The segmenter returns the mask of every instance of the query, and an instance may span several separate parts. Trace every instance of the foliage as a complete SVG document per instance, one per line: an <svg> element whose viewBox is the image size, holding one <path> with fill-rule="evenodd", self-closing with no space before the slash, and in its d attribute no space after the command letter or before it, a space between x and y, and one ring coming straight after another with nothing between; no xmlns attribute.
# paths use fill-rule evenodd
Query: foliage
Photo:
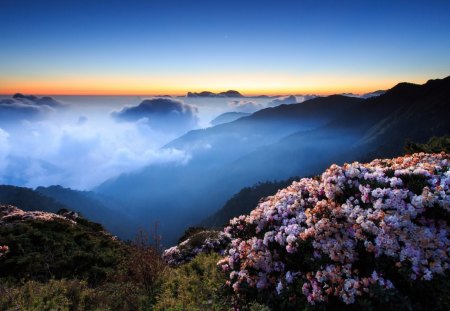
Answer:
<svg viewBox="0 0 450 311"><path fill-rule="evenodd" d="M228 304L221 293L221 288L224 283L224 275L217 267L217 262L220 258L218 254L213 253L211 254L201 254L187 264L178 267L169 269L163 283L161 292L158 296L155 310L229 310Z"/></svg>
<svg viewBox="0 0 450 311"><path fill-rule="evenodd" d="M178 243L179 244L191 237L193 235L200 232L207 230L205 227L199 226L193 226L195 227L190 227L186 229L183 235L179 238Z"/></svg>
<svg viewBox="0 0 450 311"><path fill-rule="evenodd" d="M58 279L65 278L84 278L91 284L97 284L105 280L108 273L113 271L123 253L124 249L120 243L101 231L97 231L102 228L82 218L78 218L79 223L75 225L63 220L45 221L32 220L19 223L0 226L0 243L9 245L9 253L0 263L0 277L16 280L25 279L44 281L54 278Z"/></svg>
<svg viewBox="0 0 450 311"><path fill-rule="evenodd" d="M132 244L125 244L102 232L94 231L97 227L85 219L76 225L71 225L62 221L28 221L24 223L10 224L0 226L0 237L9 241L12 251L5 254L0 260L0 310L149 310L154 303L154 298L158 292L165 269L165 265L156 249L148 244L148 239L142 234Z"/></svg>
<svg viewBox="0 0 450 311"><path fill-rule="evenodd" d="M63 279L61 280L51 280L45 283L34 281L27 281L23 285L9 286L0 286L0 310L11 311L15 310L32 311L61 310L59 311L110 310L122 310L126 311L145 310L149 309L151 305L148 296L144 294L136 284L127 282L123 283L108 282L98 287L89 287L86 281L74 279L70 280Z"/></svg>
<svg viewBox="0 0 450 311"><path fill-rule="evenodd" d="M202 224L208 227L222 227L225 223L226 225L231 218L244 214L250 213L254 206L256 206L260 200L291 184L293 181L299 179L296 177L292 177L288 179L280 181L270 181L260 182L250 187L246 187L242 189L230 199L225 204L222 208L213 215L203 221Z"/></svg>
<svg viewBox="0 0 450 311"><path fill-rule="evenodd" d="M74 280L51 280L47 283L42 283L34 281L28 281L23 286L11 287L2 286L1 290L0 301L0 310L6 310L42 311L49 310L71 310L75 311L82 310L95 310L92 306L94 293L93 290L89 289L86 282Z"/></svg>
<svg viewBox="0 0 450 311"><path fill-rule="evenodd" d="M404 148L406 152L410 154L420 152L433 153L437 153L441 152L450 153L450 138L449 134L444 136L436 137L431 137L427 142L423 144L417 143L411 141L407 141Z"/></svg>
<svg viewBox="0 0 450 311"><path fill-rule="evenodd" d="M448 235L450 195L449 154L420 154L388 160L375 160L367 164L354 163L341 166L333 165L323 173L319 180L304 178L263 201L248 215L233 219L224 231L234 237L225 257L218 263L229 275L228 284L233 291L235 302L244 308L252 299L279 310L327 308L352 310L365 309L448 309L450 293L450 240Z"/></svg>
<svg viewBox="0 0 450 311"><path fill-rule="evenodd" d="M146 296L148 300L153 302L153 299L158 292L166 269L166 265L156 247L150 245L148 235L141 231L137 236L135 240L131 245L127 246L127 256L123 258L112 278L113 281L117 283L127 283L132 284L137 287Z"/></svg>
<svg viewBox="0 0 450 311"><path fill-rule="evenodd" d="M163 254L163 258L168 265L175 266L189 262L196 256L201 253L209 253L214 252L222 255L229 244L231 240L229 235L219 231L209 230L204 230L193 234L188 238L179 244L170 248L165 250Z"/></svg>

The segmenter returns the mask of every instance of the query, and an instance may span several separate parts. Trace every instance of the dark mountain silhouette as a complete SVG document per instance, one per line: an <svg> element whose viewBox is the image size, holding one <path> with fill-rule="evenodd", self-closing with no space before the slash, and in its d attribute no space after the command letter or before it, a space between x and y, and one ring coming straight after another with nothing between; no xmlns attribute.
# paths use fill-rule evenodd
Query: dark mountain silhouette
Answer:
<svg viewBox="0 0 450 311"><path fill-rule="evenodd" d="M0 185L0 204L13 205L27 211L40 211L51 212L55 213L61 209L69 209L67 206L51 198L33 190L29 188L12 186L8 185Z"/></svg>
<svg viewBox="0 0 450 311"><path fill-rule="evenodd" d="M278 181L272 181L260 182L250 187L246 187L242 189L228 200L223 207L212 215L203 220L200 224L201 226L205 227L218 229L229 223L229 220L240 215L249 214L261 199L274 194L279 190L284 188L291 184L295 180L300 179L296 177L293 177L286 180Z"/></svg>
<svg viewBox="0 0 450 311"><path fill-rule="evenodd" d="M124 239L133 239L137 231L136 228L136 221L133 219L126 213L125 204L103 195L88 191L79 191L68 188L64 188L60 186L51 186L49 187L38 187L35 191L53 199L67 206L69 210L80 212L84 216L103 225L112 233L119 236Z"/></svg>
<svg viewBox="0 0 450 311"><path fill-rule="evenodd" d="M246 187L242 189L226 202L225 205L212 215L203 220L200 224L203 227L217 229L229 224L229 220L240 215L249 214L252 210L262 198L275 194L278 190L286 187L296 180L301 179L298 177L293 177L286 180L278 181L272 181L260 182L250 187ZM409 154L421 152L432 153L439 153L441 152L450 153L450 134L438 137L434 136L426 143L417 143L410 141L406 144L402 153Z"/></svg>
<svg viewBox="0 0 450 311"><path fill-rule="evenodd" d="M361 98L369 98L379 96L385 93L387 91L383 90L379 90L375 91L367 93L360 95Z"/></svg>
<svg viewBox="0 0 450 311"><path fill-rule="evenodd" d="M125 200L133 211L147 223L152 220L159 220L166 243L172 243L185 227L198 224L199 219L211 214L225 204L226 200L241 189L262 180L278 180L296 176L316 175L331 164L360 160L375 156L390 157L401 153L406 140L410 139L420 143L431 137L450 133L450 125L446 117L450 111L450 77L439 80L431 80L423 85L401 83L379 96L366 99L336 95L312 99L299 104L285 105L261 110L247 117L206 129L192 131L168 144L165 148L177 148L191 153L193 159L186 165L170 165L150 166L140 171L122 175L99 186L96 191Z"/></svg>
<svg viewBox="0 0 450 311"><path fill-rule="evenodd" d="M218 116L211 121L210 122L211 125L216 125L231 122L243 117L251 115L249 114L251 113L239 112L227 112Z"/></svg>
<svg viewBox="0 0 450 311"><path fill-rule="evenodd" d="M0 204L6 204L13 205L27 211L42 211L56 213L61 210L65 209L78 212L84 216L96 221L103 225L114 234L126 239L133 239L136 232L137 223L132 219L126 215L121 204L100 194L86 191L78 191L59 186L43 187L39 187L35 190L29 188L4 185L0 185Z"/></svg>
<svg viewBox="0 0 450 311"><path fill-rule="evenodd" d="M227 97L234 98L245 97L237 91L233 90L228 90L228 91L217 93L206 91L195 93L197 92L189 92L187 93L187 97Z"/></svg>

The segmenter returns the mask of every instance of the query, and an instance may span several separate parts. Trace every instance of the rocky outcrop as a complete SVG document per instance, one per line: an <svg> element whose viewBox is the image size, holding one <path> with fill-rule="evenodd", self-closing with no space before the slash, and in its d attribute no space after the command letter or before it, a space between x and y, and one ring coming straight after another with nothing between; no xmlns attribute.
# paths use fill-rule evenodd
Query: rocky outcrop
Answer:
<svg viewBox="0 0 450 311"><path fill-rule="evenodd" d="M42 221L51 221L60 220L67 221L74 224L77 223L73 219L73 212L70 217L65 217L65 215L60 215L52 213L39 211L25 211L11 205L0 205L0 225L3 224L19 223L21 222L33 220Z"/></svg>

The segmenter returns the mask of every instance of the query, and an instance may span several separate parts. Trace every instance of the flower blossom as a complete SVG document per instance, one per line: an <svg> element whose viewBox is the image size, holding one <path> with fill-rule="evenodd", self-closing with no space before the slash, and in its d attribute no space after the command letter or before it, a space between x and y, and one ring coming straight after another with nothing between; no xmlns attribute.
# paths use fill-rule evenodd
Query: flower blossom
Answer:
<svg viewBox="0 0 450 311"><path fill-rule="evenodd" d="M388 290L395 287L395 282L385 277L383 270L373 263L379 260L389 260L399 273L407 273L412 280L430 280L437 275L443 275L450 267L449 215L450 211L450 186L449 155L444 153L436 154L417 153L413 155L391 159L378 159L366 164L356 162L342 166L332 165L318 178L304 178L262 201L250 214L234 218L224 230L232 239L224 258L218 266L231 273L228 282L237 296L243 294L242 289L253 287L260 291L271 291L278 295L289 290L294 283L300 284L307 301L312 304L328 301L330 297L336 297L346 304L352 304L360 296L368 294L374 285ZM362 270L360 266L363 259L369 259Z"/></svg>

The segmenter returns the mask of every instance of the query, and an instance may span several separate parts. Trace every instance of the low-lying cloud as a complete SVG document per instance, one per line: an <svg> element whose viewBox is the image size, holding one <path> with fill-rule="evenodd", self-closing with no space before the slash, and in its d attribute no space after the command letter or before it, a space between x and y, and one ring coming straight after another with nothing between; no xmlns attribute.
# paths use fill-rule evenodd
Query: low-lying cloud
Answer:
<svg viewBox="0 0 450 311"><path fill-rule="evenodd" d="M42 97L38 97L33 95L24 95L20 93L17 93L12 97L15 101L30 105L41 106L48 106L53 108L64 107L65 105L51 97L46 96Z"/></svg>
<svg viewBox="0 0 450 311"><path fill-rule="evenodd" d="M8 164L7 161L7 157L9 153L10 149L9 140L9 134L5 131L0 128L0 173L6 168ZM2 182L2 177L0 174L0 182Z"/></svg>
<svg viewBox="0 0 450 311"><path fill-rule="evenodd" d="M31 95L23 95L19 93L10 98L4 99L0 99L0 121L4 127L7 127L14 123L27 120L29 121L33 121L42 119L50 114L54 113L56 108L64 107L63 104L50 97L38 97Z"/></svg>
<svg viewBox="0 0 450 311"><path fill-rule="evenodd" d="M137 170L146 166L167 163L186 164L190 159L190 152L174 149L160 149L183 131L197 125L197 107L168 99L143 101L139 106L126 106L117 112L114 119L111 118L111 109L115 103L108 105L99 104L94 97L85 101L67 104L48 97L27 96L18 94L11 98L0 99L0 183L31 187L57 184L78 189L90 189L111 178L121 174Z"/></svg>
<svg viewBox="0 0 450 311"><path fill-rule="evenodd" d="M155 98L142 101L138 106L127 106L118 111L112 112L112 117L119 122L134 122L138 121L147 123L150 127L156 131L166 131L173 132L180 134L194 128L198 127L198 109L196 106L184 103L181 101L169 98Z"/></svg>
<svg viewBox="0 0 450 311"><path fill-rule="evenodd" d="M295 96L293 95L289 95L291 96L288 96L276 98L267 103L267 107L273 107L278 106L284 104L288 105L297 103L297 100Z"/></svg>
<svg viewBox="0 0 450 311"><path fill-rule="evenodd" d="M5 183L33 187L57 184L78 189L89 189L112 177L139 169L148 165L172 162L182 165L189 161L190 156L187 152L175 149L160 149L160 146L173 137L154 133L148 126L133 124L117 124L111 120L108 124L93 118L90 122L80 123L75 121L71 124L55 124L49 121L29 122L22 123L19 129L15 128L8 131L0 129L0 182Z"/></svg>
<svg viewBox="0 0 450 311"><path fill-rule="evenodd" d="M229 107L231 107L233 111L237 112L252 113L262 109L270 107L275 107L284 104L293 104L297 103L297 98L293 95L289 95L291 96L278 97L271 100L265 103L262 103L258 101L252 100L234 100L228 103Z"/></svg>
<svg viewBox="0 0 450 311"><path fill-rule="evenodd" d="M233 110L234 111L239 112L252 113L264 108L266 107L260 103L255 102L257 101L243 100L235 100L230 102L229 101L229 105Z"/></svg>
<svg viewBox="0 0 450 311"><path fill-rule="evenodd" d="M251 113L272 105L292 102L292 98L264 99L242 99L229 102L231 99L203 99L182 101L172 98L155 98L143 100L135 97L123 98L63 97L63 103L56 98L17 94L12 97L0 100L0 183L32 187L57 184L78 189L90 189L109 179L121 174L138 170L146 166L167 163L183 165L190 161L193 150L214 148L208 144L193 145L182 149L161 149L161 147L188 131L195 128L213 113L218 114L232 110Z"/></svg>

